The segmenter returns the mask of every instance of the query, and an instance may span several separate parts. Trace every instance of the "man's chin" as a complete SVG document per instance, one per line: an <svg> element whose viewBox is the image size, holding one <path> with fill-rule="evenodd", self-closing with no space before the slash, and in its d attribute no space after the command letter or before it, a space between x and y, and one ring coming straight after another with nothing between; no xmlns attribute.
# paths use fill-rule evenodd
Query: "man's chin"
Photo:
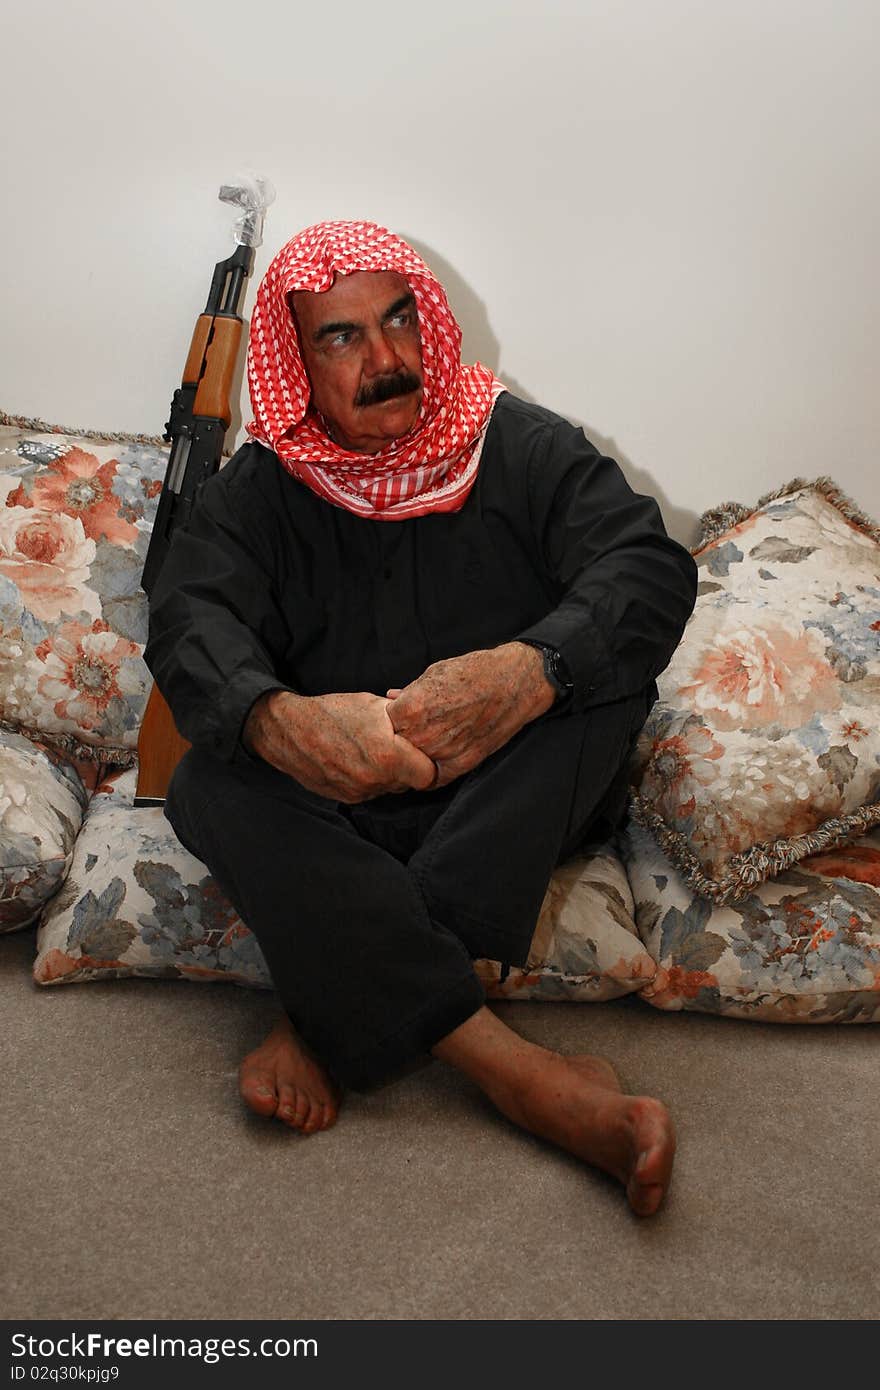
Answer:
<svg viewBox="0 0 880 1390"><path fill-rule="evenodd" d="M373 428L377 436L382 436L387 443L410 432L417 423L421 401L420 392L417 398L414 393L403 397L396 397L377 405L365 408L364 415L365 434Z"/></svg>
<svg viewBox="0 0 880 1390"><path fill-rule="evenodd" d="M412 431L418 424L422 396L420 392L397 397L382 403L356 408L351 420L351 429L345 430L339 421L329 429L330 437L343 447L358 453L376 453Z"/></svg>

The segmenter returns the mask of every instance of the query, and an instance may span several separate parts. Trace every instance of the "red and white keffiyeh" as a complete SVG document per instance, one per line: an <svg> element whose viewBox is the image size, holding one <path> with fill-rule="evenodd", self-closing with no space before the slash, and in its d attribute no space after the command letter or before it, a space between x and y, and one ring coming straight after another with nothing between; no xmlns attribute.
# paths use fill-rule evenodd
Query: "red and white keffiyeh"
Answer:
<svg viewBox="0 0 880 1390"><path fill-rule="evenodd" d="M299 233L274 258L259 288L251 321L247 368L254 418L247 432L274 450L290 472L326 500L359 515L390 520L460 509L476 479L483 439L496 398L506 388L485 365L464 366L460 361L461 333L439 281L407 243L386 229L369 222L336 221L317 224ZM394 271L406 277L416 301L421 336L423 397L416 423L408 433L373 455L352 452L332 442L310 404L310 389L287 299L289 291L327 291L336 277L360 271Z"/></svg>

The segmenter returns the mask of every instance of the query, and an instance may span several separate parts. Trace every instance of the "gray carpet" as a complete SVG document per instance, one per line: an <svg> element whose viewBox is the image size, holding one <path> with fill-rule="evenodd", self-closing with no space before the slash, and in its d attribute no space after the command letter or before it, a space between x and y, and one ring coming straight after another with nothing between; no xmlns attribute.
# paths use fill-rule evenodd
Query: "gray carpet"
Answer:
<svg viewBox="0 0 880 1390"><path fill-rule="evenodd" d="M502 1004L501 1017L530 1038L565 1051L596 1050L616 1060L628 1090L657 1093L670 1105L680 1134L674 1186L663 1212L647 1222L632 1217L616 1184L507 1124L464 1078L434 1062L371 1097L348 1097L336 1128L306 1139L250 1116L236 1099L236 1069L240 1055L258 1042L275 1015L272 997L227 986L137 981L38 988L30 980L31 931L0 938L0 991L6 1059L2 1117L3 1258L0 1262L0 1317L84 1319L253 1318L292 1319L868 1319L880 1315L876 1226L880 1197L876 1027L779 1027L659 1012L634 999L600 1005Z"/></svg>

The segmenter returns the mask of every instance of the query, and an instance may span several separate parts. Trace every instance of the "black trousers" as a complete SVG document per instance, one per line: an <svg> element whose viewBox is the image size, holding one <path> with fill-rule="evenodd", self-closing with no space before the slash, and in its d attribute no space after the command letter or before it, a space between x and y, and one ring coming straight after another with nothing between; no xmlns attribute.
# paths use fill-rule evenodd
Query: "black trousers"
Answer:
<svg viewBox="0 0 880 1390"><path fill-rule="evenodd" d="M301 1035L342 1086L363 1090L387 1080L474 1014L485 998L470 961L483 958L524 965L545 891L555 865L574 854L585 840L608 834L624 813L627 757L651 706L652 691L578 715L555 711L526 727L474 771L442 790L389 795L350 807L321 798L269 765L243 755L230 765L194 748L181 761L169 790L165 812L181 842L204 863L259 941L283 1006Z"/></svg>

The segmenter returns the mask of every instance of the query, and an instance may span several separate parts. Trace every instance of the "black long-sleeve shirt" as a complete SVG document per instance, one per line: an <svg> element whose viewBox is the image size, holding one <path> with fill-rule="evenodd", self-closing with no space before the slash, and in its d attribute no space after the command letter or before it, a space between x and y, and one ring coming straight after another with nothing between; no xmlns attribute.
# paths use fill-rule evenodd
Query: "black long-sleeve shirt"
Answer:
<svg viewBox="0 0 880 1390"><path fill-rule="evenodd" d="M667 536L655 501L631 491L615 461L600 455L579 430L555 414L504 393L497 401L486 437L476 483L461 510L393 522L360 518L317 497L288 473L271 450L250 442L204 486L188 527L176 534L152 595L147 660L185 738L227 760L236 755L244 722L255 700L270 689L285 688L307 695L404 687L435 661L527 636L558 648L574 681L572 707L579 711L632 694L650 684L670 660L695 601L696 569L688 552Z"/></svg>

